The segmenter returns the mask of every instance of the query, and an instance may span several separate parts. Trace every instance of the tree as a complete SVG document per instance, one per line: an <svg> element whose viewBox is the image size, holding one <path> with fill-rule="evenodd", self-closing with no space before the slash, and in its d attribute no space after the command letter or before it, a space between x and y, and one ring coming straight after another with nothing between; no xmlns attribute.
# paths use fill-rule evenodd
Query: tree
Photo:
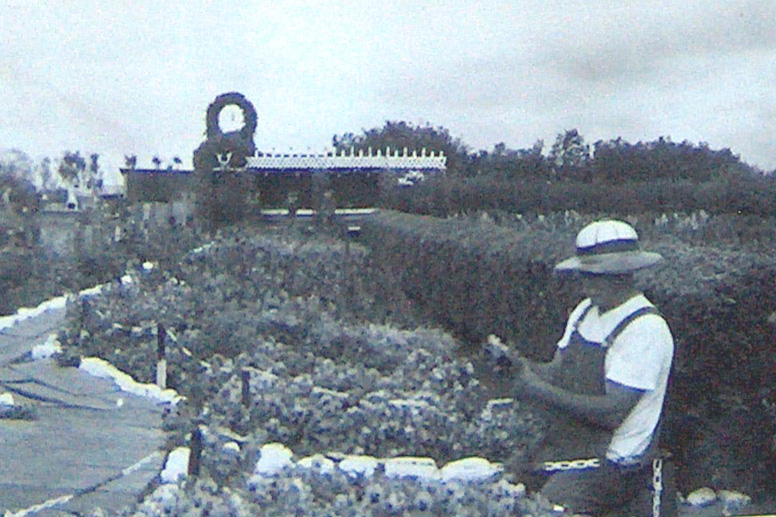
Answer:
<svg viewBox="0 0 776 517"><path fill-rule="evenodd" d="M348 150L357 146L359 143L356 136L351 132L349 132L339 136L335 134L332 139L332 145L335 149L340 150Z"/></svg>
<svg viewBox="0 0 776 517"><path fill-rule="evenodd" d="M136 167L137 161L137 156L135 155L125 155L125 166L130 169L134 169Z"/></svg>
<svg viewBox="0 0 776 517"><path fill-rule="evenodd" d="M10 149L0 154L0 170L4 173L15 175L16 177L31 180L33 169L33 161L27 154L20 150L16 149Z"/></svg>
<svg viewBox="0 0 776 517"><path fill-rule="evenodd" d="M557 177L564 179L586 179L588 175L587 167L590 159L590 149L577 129L571 129L557 135L556 140L551 149L549 157L554 172Z"/></svg>
<svg viewBox="0 0 776 517"><path fill-rule="evenodd" d="M152 162L157 170L160 169L161 163L161 159L158 157L160 156L155 156L152 158Z"/></svg>
<svg viewBox="0 0 776 517"><path fill-rule="evenodd" d="M86 169L86 162L79 152L66 151L61 159L58 170L59 175L66 184L69 183L75 185L79 185L82 179L83 174Z"/></svg>
<svg viewBox="0 0 776 517"><path fill-rule="evenodd" d="M47 157L41 161L38 167L38 176L40 180L40 190L45 191L53 190L56 187L53 185L54 177L51 168L51 159Z"/></svg>
<svg viewBox="0 0 776 517"><path fill-rule="evenodd" d="M90 156L90 162L89 171L94 175L98 174L99 168L99 163L98 165L99 158L99 154L97 153L92 153Z"/></svg>
<svg viewBox="0 0 776 517"><path fill-rule="evenodd" d="M86 183L88 188L93 189L101 187L101 181L99 178L100 171L99 162L99 154L97 153L90 154L89 176Z"/></svg>
<svg viewBox="0 0 776 517"><path fill-rule="evenodd" d="M0 201L4 205L3 209L17 213L32 209L37 209L39 205L39 197L35 187L28 177L21 177L13 172L0 166L0 192L4 201Z"/></svg>
<svg viewBox="0 0 776 517"><path fill-rule="evenodd" d="M748 169L729 149L713 150L703 143L695 146L686 141L679 144L672 142L668 137L660 137L657 141L631 144L620 138L608 141L599 141L594 144L594 153L591 163L592 174L595 180L600 182L647 181L662 180L703 182L721 179L725 180L731 176L731 171L744 171Z"/></svg>
<svg viewBox="0 0 776 517"><path fill-rule="evenodd" d="M388 148L401 151L405 148L410 152L416 151L421 152L424 148L429 152L443 152L447 158L447 171L452 174L463 174L468 160L468 148L457 138L453 138L447 129L440 127L433 127L429 124L418 126L402 121L387 121L383 127L366 130L360 136L349 133L333 137L333 145L338 150L349 150L353 147L356 151L370 149L384 151Z"/></svg>

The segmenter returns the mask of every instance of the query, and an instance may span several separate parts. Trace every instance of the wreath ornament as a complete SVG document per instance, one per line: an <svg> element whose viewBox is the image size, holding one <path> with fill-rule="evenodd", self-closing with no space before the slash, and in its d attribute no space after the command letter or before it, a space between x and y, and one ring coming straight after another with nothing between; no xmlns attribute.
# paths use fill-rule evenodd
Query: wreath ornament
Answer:
<svg viewBox="0 0 776 517"><path fill-rule="evenodd" d="M230 92L218 96L208 107L206 114L206 138L193 153L193 161L196 181L197 213L213 227L227 223L236 222L243 219L246 193L250 191L252 178L241 173L247 165L247 158L254 155L256 151L253 137L258 122L255 107L241 93ZM243 127L236 131L224 132L219 125L219 116L224 107L236 105L243 113Z"/></svg>
<svg viewBox="0 0 776 517"><path fill-rule="evenodd" d="M218 96L208 107L206 117L206 135L207 139L218 139L225 136L219 125L219 116L221 112L225 107L233 105L238 107L242 111L244 124L242 128L237 132L244 141L248 142L253 140L253 136L257 127L257 116L256 111L252 103L240 93L236 92L229 92ZM234 132L225 134L233 134Z"/></svg>
<svg viewBox="0 0 776 517"><path fill-rule="evenodd" d="M237 92L229 92L218 96L208 107L206 114L206 139L194 153L194 165L196 169L203 171L211 171L217 168L225 169L230 168L237 169L245 167L247 157L255 154L255 146L253 138L257 125L257 115L253 104L244 96ZM223 132L219 124L219 116L224 107L235 105L243 112L243 127L237 131Z"/></svg>

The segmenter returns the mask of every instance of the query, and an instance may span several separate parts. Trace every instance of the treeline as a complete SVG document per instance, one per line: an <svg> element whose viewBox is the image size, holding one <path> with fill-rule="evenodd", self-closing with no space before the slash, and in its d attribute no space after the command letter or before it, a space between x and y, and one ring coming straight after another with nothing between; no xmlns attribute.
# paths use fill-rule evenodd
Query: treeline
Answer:
<svg viewBox="0 0 776 517"><path fill-rule="evenodd" d="M448 157L447 177L433 179L413 188L391 192L382 202L385 207L404 211L442 216L454 213L494 210L525 213L571 210L625 215L644 211L685 212L703 209L710 213L738 213L762 216L776 215L776 206L772 201L776 193L776 181L774 177L744 163L728 149L714 150L704 143L675 142L662 137L652 142L629 143L621 138L587 144L576 129L559 134L551 147L545 151L544 141L538 141L529 149L509 149L502 142L489 151L474 152L444 129L398 122L387 122L383 128L369 130L360 135L347 134L333 139L335 147L362 149L404 148L443 151Z"/></svg>

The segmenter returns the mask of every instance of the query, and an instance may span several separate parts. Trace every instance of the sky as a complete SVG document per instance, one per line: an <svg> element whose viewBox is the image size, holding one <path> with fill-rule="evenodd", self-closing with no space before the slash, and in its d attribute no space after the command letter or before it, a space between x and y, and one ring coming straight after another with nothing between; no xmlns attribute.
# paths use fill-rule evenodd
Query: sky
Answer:
<svg viewBox="0 0 776 517"><path fill-rule="evenodd" d="M641 0L381 1L250 1L0 0L0 149L18 148L36 160L61 157L66 150L100 154L103 169L116 172L128 154L138 155L138 166L149 166L155 154L166 166L176 156L189 166L193 151L204 139L206 109L217 95L235 90L243 94L257 107L258 125L254 140L259 151L323 152L335 135L383 126L387 120L442 127L473 150L490 150L500 141L513 149L529 148L541 138L547 151L559 133L576 128L588 143L619 138L633 143L667 137L676 142L706 143L713 149L728 148L745 162L768 172L776 168L776 1ZM240 125L239 112L223 110L222 121L226 130Z"/></svg>

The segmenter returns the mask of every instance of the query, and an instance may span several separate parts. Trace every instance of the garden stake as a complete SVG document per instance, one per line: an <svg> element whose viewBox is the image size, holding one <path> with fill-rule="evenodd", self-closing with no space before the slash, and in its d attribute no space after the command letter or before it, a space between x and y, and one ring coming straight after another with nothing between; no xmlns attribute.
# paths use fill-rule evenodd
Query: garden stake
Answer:
<svg viewBox="0 0 776 517"><path fill-rule="evenodd" d="M166 336L166 331L163 324L159 322L157 329L157 356L158 354L156 377L156 384L161 390L166 388L167 367L166 356L165 342Z"/></svg>
<svg viewBox="0 0 776 517"><path fill-rule="evenodd" d="M249 408L251 404L250 381L250 372L244 368L241 373L242 386L241 399L242 404L245 408Z"/></svg>
<svg viewBox="0 0 776 517"><path fill-rule="evenodd" d="M192 433L190 441L190 455L188 467L188 477L197 477L200 472L200 468L202 449L202 435L198 424Z"/></svg>

